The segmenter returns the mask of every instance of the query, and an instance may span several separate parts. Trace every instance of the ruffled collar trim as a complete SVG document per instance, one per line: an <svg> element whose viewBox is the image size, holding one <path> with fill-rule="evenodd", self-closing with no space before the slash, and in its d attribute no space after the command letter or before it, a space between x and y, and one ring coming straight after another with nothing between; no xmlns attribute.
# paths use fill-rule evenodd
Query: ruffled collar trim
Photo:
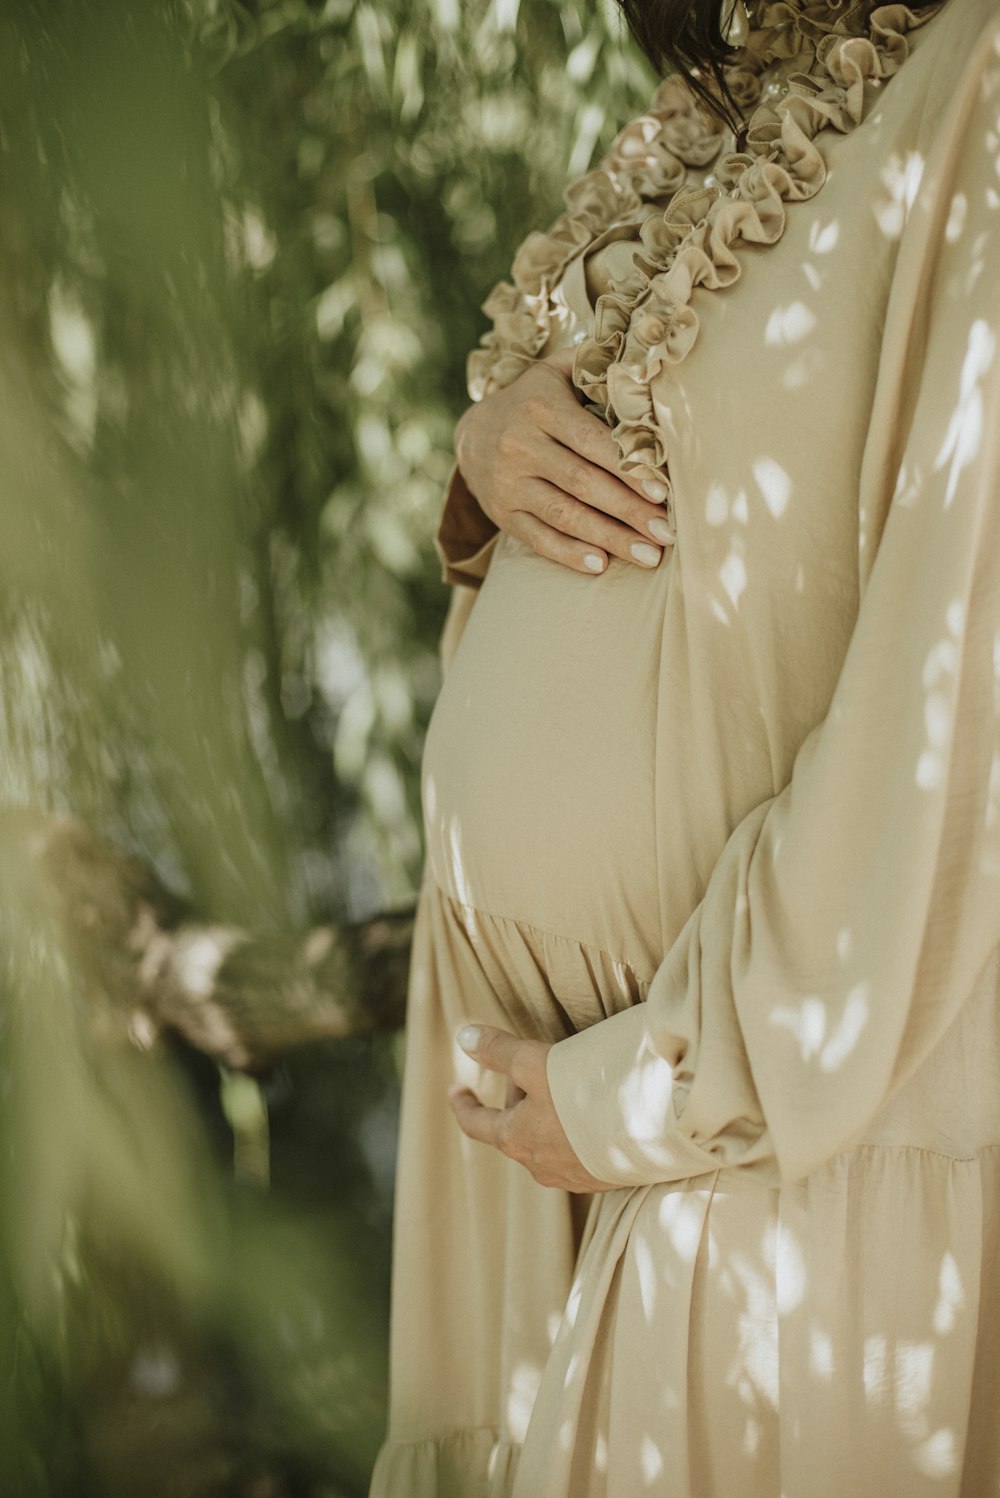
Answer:
<svg viewBox="0 0 1000 1498"><path fill-rule="evenodd" d="M942 7L914 12L906 4L872 4L867 0L768 0L757 6L744 44L724 73L745 122L740 139L707 116L682 78L671 76L659 87L647 112L625 126L596 167L565 190L566 209L545 233L528 234L514 259L511 282L499 282L482 306L494 324L467 360L469 396L475 400L512 382L545 349L562 309L552 293L571 259L600 240L630 236L638 241L628 281L596 299L593 331L578 344L572 376L586 406L611 426L626 473L667 483L666 519L675 533L666 444L654 414L650 385L663 365L682 362L697 339L699 322L691 303L694 289L717 290L733 284L741 273L736 253L741 243L773 246L784 234L787 203L811 199L823 187L828 169L814 139L825 128L847 134L862 121L876 90L900 69L910 50L909 37Z"/></svg>

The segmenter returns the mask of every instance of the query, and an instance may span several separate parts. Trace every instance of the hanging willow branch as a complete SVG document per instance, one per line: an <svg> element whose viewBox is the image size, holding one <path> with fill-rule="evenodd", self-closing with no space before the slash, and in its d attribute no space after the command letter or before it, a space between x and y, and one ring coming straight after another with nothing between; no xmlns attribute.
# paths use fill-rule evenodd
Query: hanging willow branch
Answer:
<svg viewBox="0 0 1000 1498"><path fill-rule="evenodd" d="M9 812L0 817L0 862L7 882L13 871L19 890L43 899L62 930L69 959L78 963L94 1000L95 1024L148 1048L169 1031L232 1068L260 1071L289 1050L319 1041L393 1030L402 1027L414 909L387 912L364 922L324 925L297 935L256 935L238 927L198 920L141 860L114 849L77 821Z"/></svg>

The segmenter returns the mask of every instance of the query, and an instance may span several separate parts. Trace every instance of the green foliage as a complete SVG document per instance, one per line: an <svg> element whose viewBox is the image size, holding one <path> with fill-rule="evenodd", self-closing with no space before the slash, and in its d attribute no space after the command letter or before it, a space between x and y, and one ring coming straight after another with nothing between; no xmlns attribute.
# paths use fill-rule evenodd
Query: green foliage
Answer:
<svg viewBox="0 0 1000 1498"><path fill-rule="evenodd" d="M610 0L325 0L123 0L115 5L9 0L0 19L0 507L0 805L71 813L147 860L207 917L273 930L412 899L421 868L419 754L439 682L437 639L447 600L432 543L456 418L465 404L465 358L486 326L479 307L526 232L556 217L566 179L583 171L648 95L653 80L621 37ZM101 1049L44 889L29 888L0 848L2 1218L0 1222L0 1490L20 1494L243 1493L265 1471L281 1492L361 1493L381 1424L395 1055L384 1042L327 1048L258 1083L228 1086L195 1058Z"/></svg>

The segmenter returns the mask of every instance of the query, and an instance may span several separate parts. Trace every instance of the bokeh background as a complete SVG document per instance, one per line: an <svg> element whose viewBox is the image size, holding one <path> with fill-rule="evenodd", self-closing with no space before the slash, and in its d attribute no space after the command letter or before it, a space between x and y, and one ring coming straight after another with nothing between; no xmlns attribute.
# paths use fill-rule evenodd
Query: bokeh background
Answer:
<svg viewBox="0 0 1000 1498"><path fill-rule="evenodd" d="M457 417L466 404L465 358L487 326L480 305L527 231L556 217L566 181L589 168L655 82L607 0L5 0L0 26L0 1492L7 1498L362 1496L384 1426L392 1174L402 1047L398 991L422 857L418 775L423 736L440 680L437 644L448 595L432 545Z"/></svg>

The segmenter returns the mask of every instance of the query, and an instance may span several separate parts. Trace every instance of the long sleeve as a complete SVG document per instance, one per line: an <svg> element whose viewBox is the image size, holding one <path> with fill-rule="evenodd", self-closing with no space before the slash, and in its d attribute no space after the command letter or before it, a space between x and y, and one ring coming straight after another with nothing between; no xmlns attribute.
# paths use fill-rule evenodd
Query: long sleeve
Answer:
<svg viewBox="0 0 1000 1498"><path fill-rule="evenodd" d="M587 292L588 267L601 250L620 238L635 239L635 226L663 209L678 189L696 179L717 153L722 138L715 123L702 114L692 93L673 76L658 85L645 111L625 125L596 166L569 184L564 193L565 208L545 231L529 232L514 256L509 279L498 282L481 306L492 324L467 359L467 387L472 402L512 383L536 361L577 339L594 311ZM499 532L470 491L456 464L448 481L435 546L442 564L442 581L478 589L486 575Z"/></svg>
<svg viewBox="0 0 1000 1498"><path fill-rule="evenodd" d="M857 496L860 516L885 515L845 659L827 713L800 744L788 784L734 826L696 906L654 975L646 1001L551 1047L547 1069L556 1110L581 1161L598 1177L624 1186L678 1180L728 1166L774 1169L781 1179L796 1180L858 1141L889 1100L927 1062L968 999L1000 940L1000 209L995 161L997 55L994 43L969 88L935 199L916 211L900 249L897 275L918 283L918 321L908 330L887 322L884 361L902 371L892 392L879 391Z"/></svg>

